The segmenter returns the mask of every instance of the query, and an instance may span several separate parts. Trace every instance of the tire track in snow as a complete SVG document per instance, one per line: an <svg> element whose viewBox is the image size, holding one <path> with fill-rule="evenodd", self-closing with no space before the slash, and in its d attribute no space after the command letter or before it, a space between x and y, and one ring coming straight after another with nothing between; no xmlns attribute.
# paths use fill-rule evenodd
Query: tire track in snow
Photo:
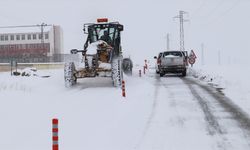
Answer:
<svg viewBox="0 0 250 150"><path fill-rule="evenodd" d="M175 114L173 119L170 122L177 123L173 125L182 125L181 122L183 121L183 125L185 130L185 127L190 127L188 123L186 125L185 114L178 114L179 102L174 101L179 98L178 91L187 92L191 94L185 94L186 96L190 96L189 100L193 97L194 103L197 107L198 112L200 112L200 117L201 122L205 128L204 134L208 133L207 135L214 139L211 146L211 149L229 150L238 149L248 149L249 145L247 139L249 139L248 134L244 134L238 124L245 125L245 128L250 128L247 124L241 123L234 119L233 115L230 114L226 108L222 107L220 102L210 94L214 92L211 90L206 90L199 86L196 81L190 82L185 84L185 81L188 82L189 78L179 78L176 76L170 76L162 78L158 78L152 75L145 79L145 81L155 85L155 88L162 89L163 86L167 89L169 105ZM157 101L159 103L152 104L152 108L147 123L146 127L144 129L143 135L138 144L136 149L143 147L144 141L148 142L152 138L147 136L151 135L151 129L153 130L159 126L152 124L152 122L160 120L155 119L160 116L161 110L158 111L158 109L162 108L162 98L160 98L161 90L158 92L156 89L154 92L154 101ZM164 80L175 77L178 80ZM193 93L188 85L188 84L192 85ZM209 89L208 84L203 86ZM178 90L180 86L184 90ZM218 91L214 96L218 96ZM198 96L191 96L195 94L195 92ZM157 144L161 144L161 142L156 142ZM204 114L204 111L209 113ZM201 103L199 105L199 98ZM198 106L203 105L202 108ZM178 127L181 129L183 128L180 126ZM184 116L184 120L183 120L182 116ZM204 123L203 119L204 117L205 123ZM181 109L183 106L181 104ZM173 81L175 82L168 82Z"/></svg>
<svg viewBox="0 0 250 150"><path fill-rule="evenodd" d="M154 94L154 98L151 110L151 112L147 121L144 129L143 132L142 136L137 144L136 143L135 149L139 148L142 143L144 139L147 135L149 129L153 119L155 115L158 102L157 103L158 99L157 101L158 98L159 88L161 84L160 85L158 80L157 82L158 79L159 81L159 78L157 78L156 77L156 82L154 83L155 87Z"/></svg>
<svg viewBox="0 0 250 150"><path fill-rule="evenodd" d="M171 89L173 88L170 87L165 83L162 85L167 89L169 93L170 103L171 107L173 107L177 116L176 120L177 120L178 125L183 126L184 126L185 122L185 118L181 117L181 116L177 108L175 107L177 107L176 98L175 98L176 96L175 91L174 93Z"/></svg>
<svg viewBox="0 0 250 150"><path fill-rule="evenodd" d="M218 91L217 91L206 85L203 85L198 83L191 79L185 79L185 81L191 83L191 84L195 84L197 85L206 91L216 100L217 100L220 105L224 108L233 116L234 120L238 123L241 128L245 130L248 135L249 138L250 136L250 118L248 114L243 111L240 107L235 104L228 98Z"/></svg>
<svg viewBox="0 0 250 150"><path fill-rule="evenodd" d="M224 109L226 113L233 117L232 118L228 118L236 122L239 126L240 131L242 131L242 135L247 139L249 139L250 137L250 121L249 116L245 113L228 98L223 95L219 89L217 91L213 88L209 87L208 85L204 85L197 82L196 81L189 78L182 78L183 82L187 84L189 87L191 92L198 101L204 113L206 121L207 121L210 127L209 133L213 136L219 136L220 140L217 144L221 149L227 149L228 147L232 147L232 143L230 143L227 137L226 137L228 133L226 132L224 128L222 131L222 128L218 121L218 117L215 116L210 108L210 105L207 99L202 97L199 92L196 91L194 87L195 86L205 91L217 102L218 106ZM247 132L245 132L240 129L243 129ZM250 144L248 141L248 146L250 146Z"/></svg>
<svg viewBox="0 0 250 150"><path fill-rule="evenodd" d="M200 95L195 89L193 84L189 82L188 81L188 80L183 79L184 83L188 86L191 92L197 101L200 106L201 110L203 111L205 119L208 125L207 126L208 133L212 136L217 136L218 138L217 145L220 149L224 150L228 149L226 148L232 145L226 141L228 141L228 139L224 136L223 135L224 133L220 125L217 120L216 116L213 114L209 104L208 100Z"/></svg>
<svg viewBox="0 0 250 150"><path fill-rule="evenodd" d="M157 76L153 75L155 76L148 76L151 78L153 77L153 81L147 80L149 79L148 77L146 81L149 82L155 86L154 94L154 98L152 106L151 112L148 119L144 129L143 132L143 133L139 141L135 147L135 149L139 149L142 144L145 138L146 138L149 131L152 123L157 111L157 107L159 103L159 89L161 88L168 89L168 92L170 100L171 100L170 105L174 108L177 118L175 118L174 122L180 126L182 126L183 127L185 123L185 118L182 118L178 111L179 110L175 107L177 106L176 101L175 95L174 91L171 91L166 82L162 82L161 78Z"/></svg>
<svg viewBox="0 0 250 150"><path fill-rule="evenodd" d="M187 84L190 90L193 95L197 100L205 116L205 119L208 124L208 131L210 135L219 134L223 134L222 130L216 118L213 114L210 108L209 107L208 101L204 98L203 99L199 93L194 89L196 88L194 88L192 83L188 82L188 80L183 80L185 84Z"/></svg>

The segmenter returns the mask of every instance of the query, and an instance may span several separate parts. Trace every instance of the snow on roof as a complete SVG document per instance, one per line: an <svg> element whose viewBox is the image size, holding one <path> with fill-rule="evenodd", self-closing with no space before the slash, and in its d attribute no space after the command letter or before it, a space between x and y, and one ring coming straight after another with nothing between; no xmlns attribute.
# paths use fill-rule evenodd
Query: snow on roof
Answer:
<svg viewBox="0 0 250 150"><path fill-rule="evenodd" d="M35 26L33 27L20 27L10 28L12 27L8 28L1 28L0 26L0 34L10 34L25 33L40 33L41 31L41 26ZM52 28L52 26L44 26L44 32L47 32L51 30Z"/></svg>

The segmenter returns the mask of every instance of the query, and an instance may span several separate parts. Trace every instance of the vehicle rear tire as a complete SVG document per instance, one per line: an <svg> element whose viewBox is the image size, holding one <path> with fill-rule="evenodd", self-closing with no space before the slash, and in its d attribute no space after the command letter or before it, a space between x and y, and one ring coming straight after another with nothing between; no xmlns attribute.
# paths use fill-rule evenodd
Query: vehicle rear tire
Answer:
<svg viewBox="0 0 250 150"><path fill-rule="evenodd" d="M164 76L164 73L159 73L161 78L162 77Z"/></svg>
<svg viewBox="0 0 250 150"><path fill-rule="evenodd" d="M64 67L64 71L65 87L69 88L70 87L71 87L76 84L77 80L76 75L75 77L75 73L76 71L74 62L68 62L70 63L65 63Z"/></svg>
<svg viewBox="0 0 250 150"><path fill-rule="evenodd" d="M182 72L182 76L185 77L186 75L186 70Z"/></svg>

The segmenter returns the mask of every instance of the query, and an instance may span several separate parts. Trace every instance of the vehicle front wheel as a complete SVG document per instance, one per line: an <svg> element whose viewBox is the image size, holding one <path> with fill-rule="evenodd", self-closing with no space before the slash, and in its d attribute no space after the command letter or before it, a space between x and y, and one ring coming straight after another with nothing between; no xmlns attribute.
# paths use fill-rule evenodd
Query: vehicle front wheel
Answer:
<svg viewBox="0 0 250 150"><path fill-rule="evenodd" d="M182 76L185 77L186 75L186 70L182 72Z"/></svg>
<svg viewBox="0 0 250 150"><path fill-rule="evenodd" d="M77 79L74 74L76 70L75 71L75 66L73 62L68 62L70 63L65 63L64 70L65 88L66 87L71 87L76 84L77 80Z"/></svg>
<svg viewBox="0 0 250 150"><path fill-rule="evenodd" d="M112 75L113 85L116 87L121 87L123 78L123 71L121 66L122 62L122 60L121 62L122 58L117 57L119 58L113 58L111 66L112 66Z"/></svg>

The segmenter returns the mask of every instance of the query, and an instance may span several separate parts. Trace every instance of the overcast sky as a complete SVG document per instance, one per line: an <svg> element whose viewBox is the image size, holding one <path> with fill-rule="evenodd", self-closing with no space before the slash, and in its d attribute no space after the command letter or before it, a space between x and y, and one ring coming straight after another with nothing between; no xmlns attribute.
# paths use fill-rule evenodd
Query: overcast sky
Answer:
<svg viewBox="0 0 250 150"><path fill-rule="evenodd" d="M145 58L151 58L159 52L166 50L166 35L170 32L170 49L179 49L179 21L172 18L178 15L180 9L189 13L184 16L190 21L184 23L185 37L185 47L188 51L194 49L200 61L201 43L204 43L205 63L217 63L219 50L222 56L222 63L227 64L242 61L248 62L247 58L250 53L250 28L250 8L250 0L158 0L13 0L3 1L0 6L0 26L15 25L29 25L45 23L59 25L62 27L64 34L64 52L68 54L70 49L77 48L81 49L87 36L83 34L82 27L84 23L96 22L96 18L106 17L113 21L118 21L125 26L122 35L122 45L125 56L130 55L134 60L139 61Z"/></svg>

